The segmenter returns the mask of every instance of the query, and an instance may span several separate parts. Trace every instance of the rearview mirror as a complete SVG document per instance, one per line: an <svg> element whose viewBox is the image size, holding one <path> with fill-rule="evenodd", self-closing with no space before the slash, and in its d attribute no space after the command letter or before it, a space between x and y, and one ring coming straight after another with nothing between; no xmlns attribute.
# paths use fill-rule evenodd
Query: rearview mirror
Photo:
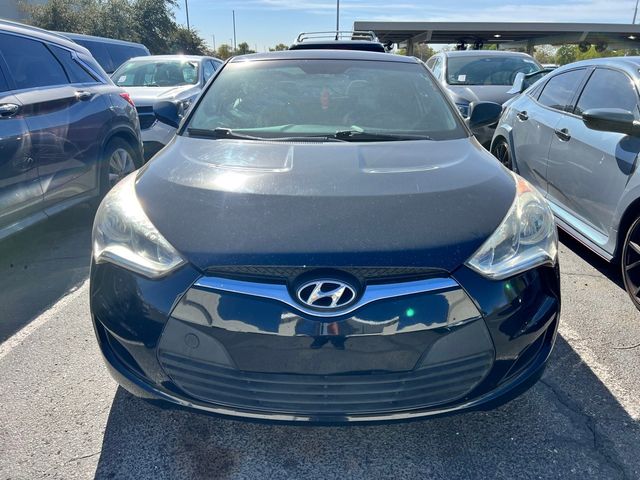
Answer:
<svg viewBox="0 0 640 480"><path fill-rule="evenodd" d="M478 102L476 103L471 103L469 117L467 120L467 124L472 131L495 123L499 120L502 110L502 105L492 102Z"/></svg>
<svg viewBox="0 0 640 480"><path fill-rule="evenodd" d="M153 110L156 117L159 121L168 125L175 128L178 128L181 119L180 118L177 104L173 102L169 101L161 101L154 104Z"/></svg>
<svg viewBox="0 0 640 480"><path fill-rule="evenodd" d="M520 94L526 89L525 84L525 74L522 72L518 72L515 77L512 88L506 92L509 94Z"/></svg>
<svg viewBox="0 0 640 480"><path fill-rule="evenodd" d="M640 122L637 121L633 113L629 111L621 109L590 109L582 112L582 118L585 125L592 130L622 133L629 135L640 136Z"/></svg>

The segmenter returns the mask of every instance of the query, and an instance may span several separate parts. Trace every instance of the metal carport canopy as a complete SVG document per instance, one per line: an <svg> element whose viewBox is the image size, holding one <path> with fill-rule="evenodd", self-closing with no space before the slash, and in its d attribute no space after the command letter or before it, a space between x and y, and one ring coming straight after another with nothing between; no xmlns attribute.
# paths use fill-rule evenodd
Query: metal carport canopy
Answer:
<svg viewBox="0 0 640 480"><path fill-rule="evenodd" d="M585 41L592 44L603 43L613 46L628 48L640 47L640 25L625 24L578 23L472 22L410 22L378 21L354 21L354 30L374 31L382 43L390 42L403 44L428 43L451 44L462 42L472 44L477 41L498 44L507 48L516 43L520 46L529 46L545 44L579 43Z"/></svg>

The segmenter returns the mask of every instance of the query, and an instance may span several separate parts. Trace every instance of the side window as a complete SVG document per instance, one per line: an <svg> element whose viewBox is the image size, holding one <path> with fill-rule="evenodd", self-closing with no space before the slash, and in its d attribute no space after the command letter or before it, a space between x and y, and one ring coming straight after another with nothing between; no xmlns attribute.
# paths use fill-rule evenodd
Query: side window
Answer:
<svg viewBox="0 0 640 480"><path fill-rule="evenodd" d="M51 45L49 47L54 54L63 66L72 83L97 83L95 78L91 75L77 62L72 57L71 52L62 48Z"/></svg>
<svg viewBox="0 0 640 480"><path fill-rule="evenodd" d="M546 83L538 100L541 104L558 110L567 111L571 110L571 101L576 91L582 80L585 73L584 68L563 73L554 76Z"/></svg>
<svg viewBox="0 0 640 480"><path fill-rule="evenodd" d="M68 84L69 80L61 64L42 42L6 34L0 34L0 49L15 83L17 89L21 89Z"/></svg>
<svg viewBox="0 0 640 480"><path fill-rule="evenodd" d="M442 71L443 62L441 57L437 57L433 65L433 67L432 71L435 77L439 80L440 80Z"/></svg>
<svg viewBox="0 0 640 480"><path fill-rule="evenodd" d="M6 80L2 71L0 69L0 92L4 92L8 91L8 86L6 82Z"/></svg>
<svg viewBox="0 0 640 480"><path fill-rule="evenodd" d="M203 73L205 82L208 81L215 71L215 68L212 62L208 60L205 60L203 68L204 68Z"/></svg>
<svg viewBox="0 0 640 480"><path fill-rule="evenodd" d="M435 62L437 57L431 57L426 63L427 67L431 70L433 69L433 66Z"/></svg>
<svg viewBox="0 0 640 480"><path fill-rule="evenodd" d="M584 111L595 108L615 108L630 111L638 117L638 99L635 87L629 78L624 73L612 70L599 68L595 70L586 85L577 104L575 113L581 115Z"/></svg>

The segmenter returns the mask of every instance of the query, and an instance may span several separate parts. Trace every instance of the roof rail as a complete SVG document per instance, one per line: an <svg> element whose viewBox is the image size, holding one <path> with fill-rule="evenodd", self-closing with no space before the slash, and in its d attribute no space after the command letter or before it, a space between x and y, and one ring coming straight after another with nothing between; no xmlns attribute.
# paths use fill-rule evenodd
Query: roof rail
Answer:
<svg viewBox="0 0 640 480"><path fill-rule="evenodd" d="M378 39L373 31L359 31L332 31L310 32L303 32L298 35L296 42L301 43L305 41L324 40L360 40L378 42Z"/></svg>
<svg viewBox="0 0 640 480"><path fill-rule="evenodd" d="M50 35L56 37L69 41L71 41L69 38L62 34L41 28L26 24L1 18L0 19L0 25L4 25L17 27L32 31Z"/></svg>

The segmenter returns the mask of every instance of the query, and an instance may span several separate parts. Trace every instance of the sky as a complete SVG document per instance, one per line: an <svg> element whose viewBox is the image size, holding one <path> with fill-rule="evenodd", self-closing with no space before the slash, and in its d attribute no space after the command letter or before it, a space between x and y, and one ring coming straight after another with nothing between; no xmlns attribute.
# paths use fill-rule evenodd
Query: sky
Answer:
<svg viewBox="0 0 640 480"><path fill-rule="evenodd" d="M556 22L630 23L633 17L636 0L477 0L432 0L428 1L386 0L340 0L340 27L344 30L352 30L354 20L387 21L459 21ZM331 0L188 0L190 23L211 46L215 35L216 47L223 43L232 44L233 34L232 13L235 9L237 43L245 41L253 48L261 52L279 43L291 44L300 32L335 30L336 18L336 0ZM185 0L178 0L179 8L175 13L178 22L186 25Z"/></svg>

